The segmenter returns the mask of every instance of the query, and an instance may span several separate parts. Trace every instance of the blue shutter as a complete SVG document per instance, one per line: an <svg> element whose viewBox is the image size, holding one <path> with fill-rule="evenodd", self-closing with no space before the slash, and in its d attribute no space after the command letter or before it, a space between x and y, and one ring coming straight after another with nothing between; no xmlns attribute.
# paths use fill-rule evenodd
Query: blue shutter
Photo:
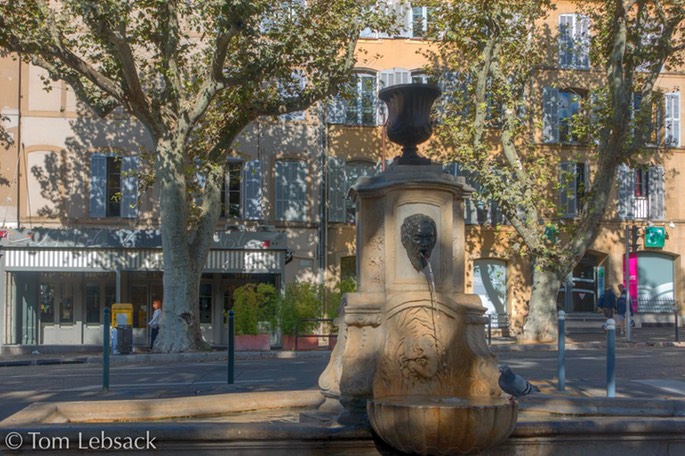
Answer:
<svg viewBox="0 0 685 456"><path fill-rule="evenodd" d="M344 124L346 119L346 100L340 95L338 95L330 98L327 104L327 122L330 124Z"/></svg>
<svg viewBox="0 0 685 456"><path fill-rule="evenodd" d="M618 201L617 215L619 220L630 220L634 218L635 195L634 186L634 179L635 181L634 171L629 168L626 164L620 164L617 169L617 175L618 193L617 197Z"/></svg>
<svg viewBox="0 0 685 456"><path fill-rule="evenodd" d="M139 161L138 157L132 156L126 156L121 158L121 172L122 170L121 187L122 194L121 203L121 210L122 218L136 218L138 214L138 165Z"/></svg>
<svg viewBox="0 0 685 456"><path fill-rule="evenodd" d="M345 222L346 196L347 191L346 186L345 165L344 161L336 157L328 157L328 218L330 222Z"/></svg>
<svg viewBox="0 0 685 456"><path fill-rule="evenodd" d="M291 189L289 201L290 213L286 218L287 220L302 221L307 221L307 216L306 212L307 206L307 168L305 163L301 162L290 162L290 173L293 178L291 184Z"/></svg>
<svg viewBox="0 0 685 456"><path fill-rule="evenodd" d="M243 215L245 220L260 220L263 218L262 213L262 168L260 160L246 161L242 171L243 195Z"/></svg>
<svg viewBox="0 0 685 456"><path fill-rule="evenodd" d="M543 143L559 143L559 125L558 108L559 90L551 87L543 87Z"/></svg>
<svg viewBox="0 0 685 456"><path fill-rule="evenodd" d="M664 202L665 190L665 175L664 168L660 166L649 167L649 187L648 191L649 205L649 220L664 220L665 218Z"/></svg>
<svg viewBox="0 0 685 456"><path fill-rule="evenodd" d="M575 15L575 34L574 38L575 44L574 48L575 56L575 63L577 67L586 69L590 67L590 20L588 16L582 15Z"/></svg>
<svg viewBox="0 0 685 456"><path fill-rule="evenodd" d="M559 209L560 213L563 218L574 218L577 212L576 198L577 192L577 185L576 162L563 162L559 164Z"/></svg>
<svg viewBox="0 0 685 456"><path fill-rule="evenodd" d="M90 217L97 218L106 216L106 195L107 173L107 156L100 154L91 154L90 161L90 194L89 213Z"/></svg>

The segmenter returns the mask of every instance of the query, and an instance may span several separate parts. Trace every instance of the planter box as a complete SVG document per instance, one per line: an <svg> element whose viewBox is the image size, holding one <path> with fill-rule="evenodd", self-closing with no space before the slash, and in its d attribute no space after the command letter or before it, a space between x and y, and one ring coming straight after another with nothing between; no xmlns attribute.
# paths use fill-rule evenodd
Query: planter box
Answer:
<svg viewBox="0 0 685 456"><path fill-rule="evenodd" d="M270 351L270 338L269 334L259 334L255 335L235 335L235 351Z"/></svg>
<svg viewBox="0 0 685 456"><path fill-rule="evenodd" d="M319 338L311 336L301 336L297 338L297 351L314 350L319 350ZM289 335L282 335L282 350L295 350L295 336Z"/></svg>

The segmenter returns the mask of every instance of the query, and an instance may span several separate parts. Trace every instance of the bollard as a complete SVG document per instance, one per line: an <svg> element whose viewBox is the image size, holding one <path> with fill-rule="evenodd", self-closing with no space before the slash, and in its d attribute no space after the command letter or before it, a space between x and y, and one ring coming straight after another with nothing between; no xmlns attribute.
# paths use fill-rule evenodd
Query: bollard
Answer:
<svg viewBox="0 0 685 456"><path fill-rule="evenodd" d="M565 391L565 313L562 309L558 313L558 391Z"/></svg>
<svg viewBox="0 0 685 456"><path fill-rule="evenodd" d="M104 310L103 341L103 391L109 391L109 380L110 358L110 345L111 331L110 327L111 317L111 310L107 306Z"/></svg>
<svg viewBox="0 0 685 456"><path fill-rule="evenodd" d="M233 310L230 309L228 319L228 347L227 384L234 384L234 372L235 368L234 364L235 360L235 337L234 322L235 314Z"/></svg>
<svg viewBox="0 0 685 456"><path fill-rule="evenodd" d="M611 318L606 321L607 337L607 397L615 397L616 386L615 363L615 351L616 327L614 319Z"/></svg>
<svg viewBox="0 0 685 456"><path fill-rule="evenodd" d="M674 317L675 337L675 341L677 342L679 341L678 322L678 310L677 308L674 312Z"/></svg>

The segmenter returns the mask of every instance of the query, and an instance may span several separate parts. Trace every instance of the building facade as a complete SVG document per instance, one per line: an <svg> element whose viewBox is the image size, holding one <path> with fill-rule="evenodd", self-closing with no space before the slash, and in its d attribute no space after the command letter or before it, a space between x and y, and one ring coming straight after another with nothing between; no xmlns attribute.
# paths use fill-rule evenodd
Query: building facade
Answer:
<svg viewBox="0 0 685 456"><path fill-rule="evenodd" d="M1 151L0 220L0 347L19 345L98 344L104 308L114 302L132 302L134 309L135 340L146 344L145 322L153 299L162 297L157 188L147 188L135 177L152 142L140 124L116 113L101 121L83 110L68 84L52 80L49 93L43 89L44 70L9 57L0 57L0 112L15 144ZM298 279L333 286L343 279L356 276L355 207L347 197L348 188L361 176L379 173L399 151L383 136L384 111L377 96L380 89L396 84L427 81L424 34L431 20L429 7L389 0L402 22L397 35L389 36L366 30L358 45L360 58L346 99L336 98L299 112L253 122L243 133L225 178L222 213L204 275L200 298L204 334L209 343L225 344L224 311L231 306L231 290L249 281L267 281L280 287ZM681 114L684 105L679 89L685 81L685 72L664 71L657 85L665 92L659 132L671 149L644 167L617 169L617 185L597 239L573 273L572 280L560 288L559 306L572 313L595 312L598 291L622 280L627 227L637 226L640 247L629 261L636 284L635 292L644 306L683 300L682 254L685 250L685 203L678 196L685 183L679 171L684 163ZM561 173L573 175L576 186L593 174L593 163L578 160L579 146L566 121L577 112L589 83L591 64L585 48L571 50L567 38L592 27L584 15L577 13L574 2L559 1L547 19L547 26L558 34L558 42L550 47L547 80L556 81L563 72L569 87L541 83L535 88L537 112L541 127L536 146L559 151ZM510 253L509 227L495 205L471 201L466 204L466 291L478 294L490 315L515 332L523 325L530 291L530 260ZM563 199L564 217L574 217L578 209L574 189ZM461 175L459 163L445 163L445 172ZM645 235L665 235L663 244L646 242Z"/></svg>

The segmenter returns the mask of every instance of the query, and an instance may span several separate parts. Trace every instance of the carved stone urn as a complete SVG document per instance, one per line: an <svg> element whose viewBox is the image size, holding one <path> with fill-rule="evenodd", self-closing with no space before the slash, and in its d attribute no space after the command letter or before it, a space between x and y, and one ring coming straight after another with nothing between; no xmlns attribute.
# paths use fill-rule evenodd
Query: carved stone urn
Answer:
<svg viewBox="0 0 685 456"><path fill-rule="evenodd" d="M418 156L415 145L430 137L430 105L439 93L433 86L405 85L382 90L381 97L388 102L390 111L404 114L391 116L389 137L400 142L406 150L382 175L361 177L349 192L357 207L357 292L345 294L339 320L339 338L328 365L318 381L328 409L337 405L340 423L369 424L381 441L398 451L426 455L463 454L482 451L507 439L516 423L518 407L506 398L497 383L499 375L496 356L488 349L484 328L484 309L477 295L464 293L465 255L464 201L473 191L462 178L443 173L442 167ZM424 112L419 116L405 116L418 107Z"/></svg>
<svg viewBox="0 0 685 456"><path fill-rule="evenodd" d="M431 164L429 159L417 156L417 145L422 143L429 139L433 132L430 114L433 103L440 95L441 91L437 86L426 84L404 84L389 87L379 92L379 98L386 103L388 110L388 116L386 127L388 138L392 141L402 146L402 154L397 160L397 164L410 165L418 165Z"/></svg>

